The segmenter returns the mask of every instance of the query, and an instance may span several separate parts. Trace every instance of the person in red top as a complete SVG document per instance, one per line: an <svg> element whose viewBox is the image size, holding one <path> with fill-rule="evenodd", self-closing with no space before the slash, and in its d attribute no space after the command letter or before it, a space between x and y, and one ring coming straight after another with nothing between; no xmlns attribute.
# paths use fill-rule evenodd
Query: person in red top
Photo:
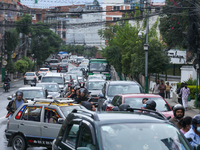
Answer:
<svg viewBox="0 0 200 150"><path fill-rule="evenodd" d="M57 71L58 73L61 72L61 68L59 64L57 67Z"/></svg>
<svg viewBox="0 0 200 150"><path fill-rule="evenodd" d="M161 80L161 83L158 88L160 90L159 95L163 97L164 99L165 95L166 94L164 94L166 89L166 85L165 85L163 80Z"/></svg>

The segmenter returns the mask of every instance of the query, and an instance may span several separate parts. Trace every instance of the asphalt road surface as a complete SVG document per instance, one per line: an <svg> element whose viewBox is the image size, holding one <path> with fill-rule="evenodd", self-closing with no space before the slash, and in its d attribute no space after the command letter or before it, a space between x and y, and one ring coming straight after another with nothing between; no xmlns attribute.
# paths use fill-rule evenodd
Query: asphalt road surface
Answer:
<svg viewBox="0 0 200 150"><path fill-rule="evenodd" d="M5 131L7 124L7 118L5 118L5 117L7 113L6 107L9 102L9 100L7 100L7 97L15 93L17 90L19 88L27 86L29 87L31 85L25 85L23 84L23 80L21 80L14 83L11 83L11 87L8 92L5 92L3 88L1 86L0 89L0 98L1 96L0 101L0 150L12 150L12 147L7 147L7 142L4 131ZM31 148L28 148L28 150L44 150L47 148L41 147L35 147ZM68 68L69 70L74 67L73 65L69 64L69 68ZM58 72L55 70L51 71L54 72Z"/></svg>

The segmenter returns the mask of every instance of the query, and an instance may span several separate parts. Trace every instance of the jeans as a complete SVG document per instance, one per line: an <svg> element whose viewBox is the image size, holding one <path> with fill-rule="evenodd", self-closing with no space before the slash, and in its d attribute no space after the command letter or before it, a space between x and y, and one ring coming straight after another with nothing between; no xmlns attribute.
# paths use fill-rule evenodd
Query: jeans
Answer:
<svg viewBox="0 0 200 150"><path fill-rule="evenodd" d="M166 98L169 98L170 100L170 91L166 91Z"/></svg>
<svg viewBox="0 0 200 150"><path fill-rule="evenodd" d="M159 93L160 96L164 98L165 96L165 94L163 93Z"/></svg>

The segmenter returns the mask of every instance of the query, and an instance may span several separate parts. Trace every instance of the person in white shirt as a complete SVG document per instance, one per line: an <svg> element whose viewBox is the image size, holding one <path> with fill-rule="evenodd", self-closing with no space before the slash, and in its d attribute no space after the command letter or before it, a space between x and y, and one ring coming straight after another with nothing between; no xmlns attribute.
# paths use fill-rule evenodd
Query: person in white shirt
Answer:
<svg viewBox="0 0 200 150"><path fill-rule="evenodd" d="M160 90L158 89L160 81L159 83L159 80L157 80L156 84L154 86L153 90L153 94L159 94Z"/></svg>

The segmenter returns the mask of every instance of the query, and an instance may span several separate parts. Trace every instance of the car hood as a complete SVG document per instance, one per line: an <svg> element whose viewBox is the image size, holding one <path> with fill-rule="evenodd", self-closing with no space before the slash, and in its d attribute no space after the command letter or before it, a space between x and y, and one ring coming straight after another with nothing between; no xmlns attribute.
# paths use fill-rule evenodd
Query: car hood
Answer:
<svg viewBox="0 0 200 150"><path fill-rule="evenodd" d="M47 93L53 97L53 98L60 97L60 93L58 92L49 92Z"/></svg>
<svg viewBox="0 0 200 150"><path fill-rule="evenodd" d="M173 111L163 111L165 112L160 112L166 117L172 116L170 117L173 118L174 116Z"/></svg>
<svg viewBox="0 0 200 150"><path fill-rule="evenodd" d="M63 84L59 84L59 88L62 89L64 88L64 85Z"/></svg>

